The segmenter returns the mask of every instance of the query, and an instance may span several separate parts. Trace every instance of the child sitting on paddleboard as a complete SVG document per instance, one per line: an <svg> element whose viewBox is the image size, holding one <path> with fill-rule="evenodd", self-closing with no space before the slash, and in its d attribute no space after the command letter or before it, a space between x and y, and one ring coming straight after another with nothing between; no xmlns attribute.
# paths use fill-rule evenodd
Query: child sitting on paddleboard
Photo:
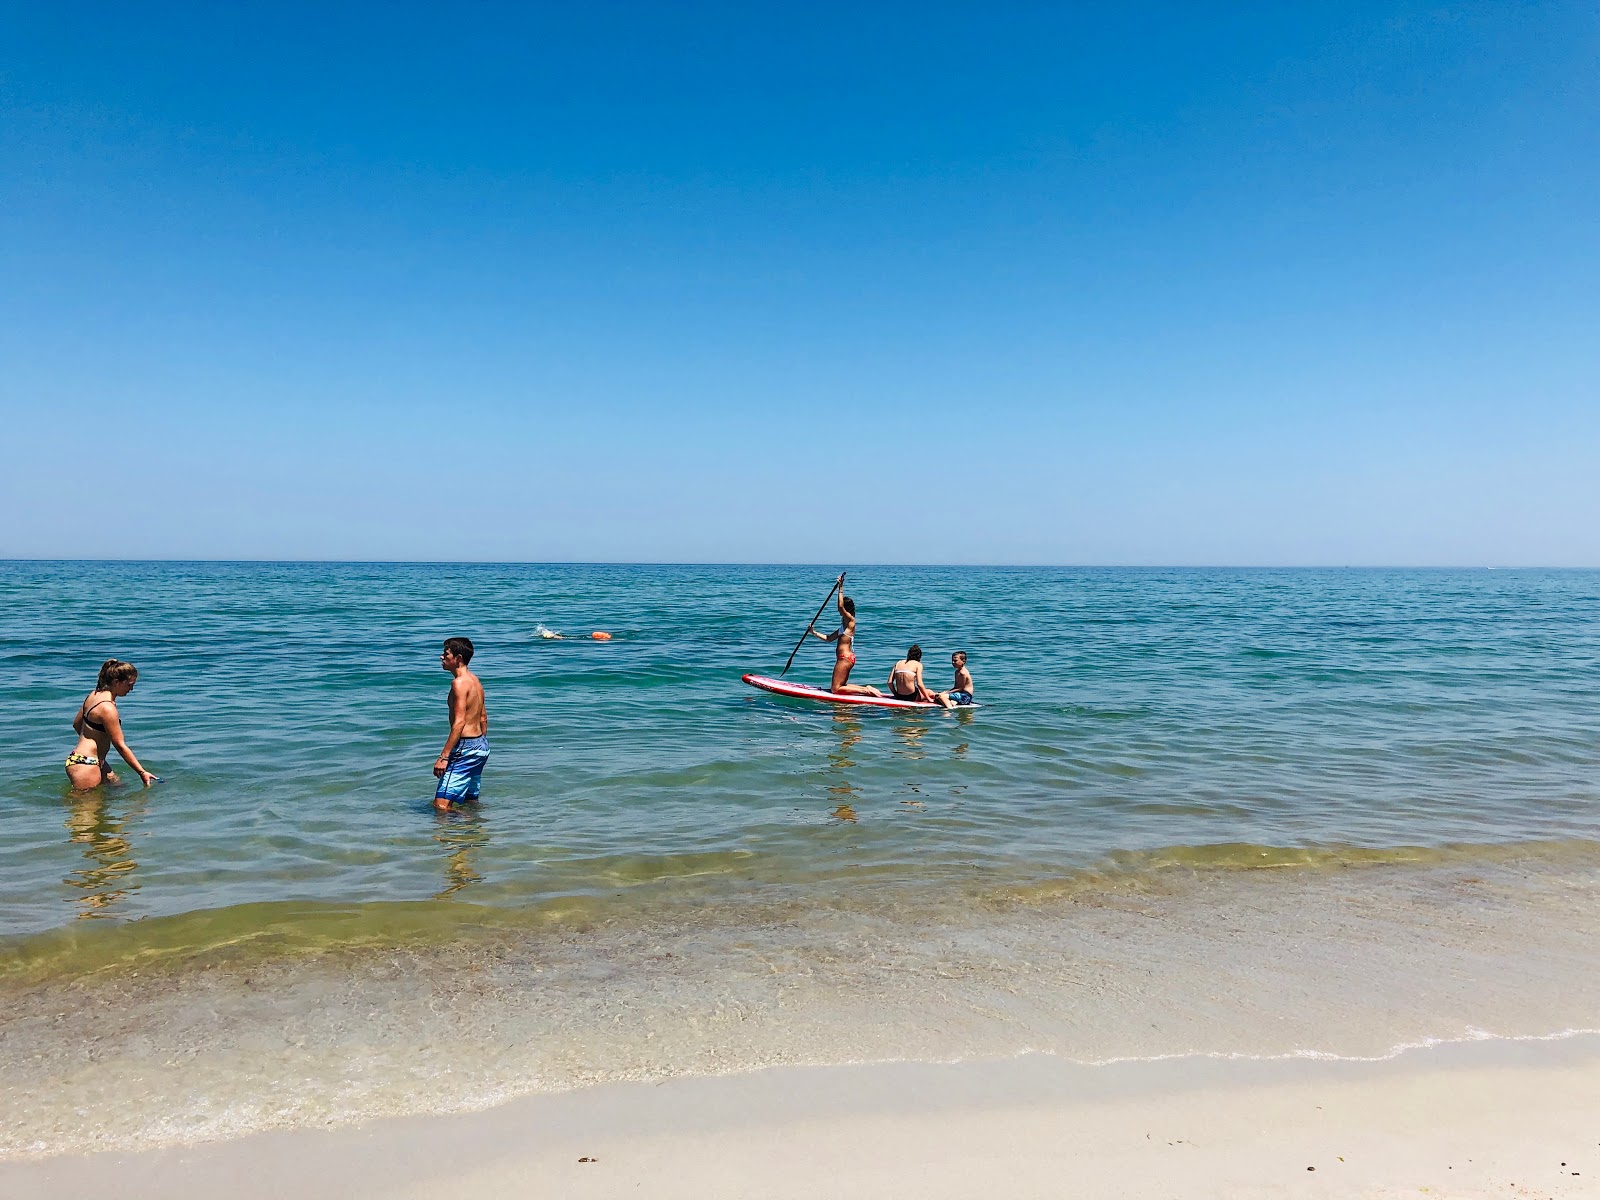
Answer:
<svg viewBox="0 0 1600 1200"><path fill-rule="evenodd" d="M946 708L953 708L959 705L973 705L973 680L967 665L967 652L957 651L952 654L952 664L955 670L954 682L951 691L936 693L932 698Z"/></svg>
<svg viewBox="0 0 1600 1200"><path fill-rule="evenodd" d="M856 607L853 599L844 595L841 586L836 600L841 622L840 629L826 635L816 632L814 624L807 629L810 635L836 644L836 660L833 670L830 691L835 694L881 696L881 692L872 686L848 684L848 677L856 661L853 645L856 627ZM837 584L842 585L844 577L841 573Z"/></svg>

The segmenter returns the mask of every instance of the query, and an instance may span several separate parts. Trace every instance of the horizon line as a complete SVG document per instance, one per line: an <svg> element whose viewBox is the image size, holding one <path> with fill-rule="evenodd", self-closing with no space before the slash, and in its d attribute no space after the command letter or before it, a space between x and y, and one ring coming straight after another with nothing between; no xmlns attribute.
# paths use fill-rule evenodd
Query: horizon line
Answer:
<svg viewBox="0 0 1600 1200"><path fill-rule="evenodd" d="M878 562L838 563L785 561L673 560L379 559L309 558L253 558L175 557L121 558L99 557L76 558L0 557L0 564L70 564L135 565L171 564L325 566L343 565L380 566L442 566L633 567L642 566L811 568L844 571L879 568L938 568L1076 570L1518 570L1583 571L1600 570L1600 565L1513 563L1200 563Z"/></svg>

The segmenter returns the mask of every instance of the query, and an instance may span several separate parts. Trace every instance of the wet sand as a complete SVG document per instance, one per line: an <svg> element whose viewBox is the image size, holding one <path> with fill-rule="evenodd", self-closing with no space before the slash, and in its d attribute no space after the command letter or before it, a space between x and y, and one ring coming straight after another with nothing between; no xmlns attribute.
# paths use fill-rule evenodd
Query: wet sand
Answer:
<svg viewBox="0 0 1600 1200"><path fill-rule="evenodd" d="M392 1119L340 1130L278 1133L145 1153L72 1156L0 1164L0 1193L15 1200L90 1194L142 1197L414 1197L421 1200L491 1196L610 1197L1198 1197L1574 1197L1600 1194L1600 1036L1584 1035L1545 1041L1463 1043L1412 1050L1385 1061L1188 1059L1081 1066L1039 1054L998 1062L783 1068L736 1076L604 1085L569 1093L525 1098L476 1114Z"/></svg>

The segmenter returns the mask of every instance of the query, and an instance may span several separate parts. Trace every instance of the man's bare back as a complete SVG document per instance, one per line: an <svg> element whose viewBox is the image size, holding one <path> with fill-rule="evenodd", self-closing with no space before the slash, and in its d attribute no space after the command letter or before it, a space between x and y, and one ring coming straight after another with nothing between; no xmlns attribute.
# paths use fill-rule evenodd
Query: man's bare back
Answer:
<svg viewBox="0 0 1600 1200"><path fill-rule="evenodd" d="M452 681L448 697L448 709L452 730L456 728L458 711L461 715L460 737L481 737L487 730L487 722L483 687L478 677L463 667Z"/></svg>

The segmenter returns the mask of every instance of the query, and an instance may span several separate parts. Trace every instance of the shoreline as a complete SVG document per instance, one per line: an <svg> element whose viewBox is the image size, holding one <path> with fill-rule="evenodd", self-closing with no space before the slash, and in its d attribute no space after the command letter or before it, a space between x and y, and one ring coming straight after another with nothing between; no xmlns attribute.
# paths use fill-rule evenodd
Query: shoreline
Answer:
<svg viewBox="0 0 1600 1200"><path fill-rule="evenodd" d="M742 1075L604 1084L568 1093L524 1097L478 1113L390 1118L338 1130L271 1132L196 1146L0 1163L0 1191L16 1200L113 1190L125 1200L174 1196L412 1197L421 1200L490 1195L717 1197L858 1196L886 1197L1053 1196L1570 1196L1592 1194L1600 1164L1600 1033L1540 1040L1467 1042L1411 1049L1382 1061L1190 1058L1083 1066L1040 1054L977 1062L771 1068Z"/></svg>
<svg viewBox="0 0 1600 1200"><path fill-rule="evenodd" d="M819 910L807 904L642 914L640 921L483 929L409 947L380 940L282 956L250 937L220 944L225 953L163 962L167 930L130 930L139 951L120 968L0 986L6 1088L0 1091L0 1161L190 1146L273 1130L360 1128L384 1119L487 1111L519 1097L568 1095L602 1085L736 1077L754 1070L851 1064L1004 1061L1031 1051L1087 1067L1214 1056L1213 1062L1387 1060L1400 1048L1600 1030L1600 985L1593 970L1599 879L1591 868L1531 870L1526 863L1281 875L1271 871L1193 877L1176 887L1096 889L1022 903Z"/></svg>

